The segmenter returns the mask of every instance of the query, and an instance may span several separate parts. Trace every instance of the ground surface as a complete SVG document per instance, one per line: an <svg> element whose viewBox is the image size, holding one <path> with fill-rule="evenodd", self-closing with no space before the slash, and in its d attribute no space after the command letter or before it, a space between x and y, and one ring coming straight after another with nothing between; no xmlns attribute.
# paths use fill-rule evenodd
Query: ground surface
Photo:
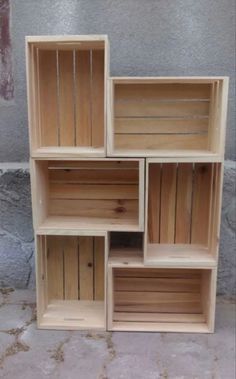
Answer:
<svg viewBox="0 0 236 379"><path fill-rule="evenodd" d="M235 379L234 357L235 353L235 304L231 301L219 298L217 303L216 324L216 334L210 335L147 333L110 333L47 331L37 330L35 319L35 293L28 290L21 290L1 289L0 294L0 378L11 379L42 379L46 378L59 379L152 379Z"/></svg>

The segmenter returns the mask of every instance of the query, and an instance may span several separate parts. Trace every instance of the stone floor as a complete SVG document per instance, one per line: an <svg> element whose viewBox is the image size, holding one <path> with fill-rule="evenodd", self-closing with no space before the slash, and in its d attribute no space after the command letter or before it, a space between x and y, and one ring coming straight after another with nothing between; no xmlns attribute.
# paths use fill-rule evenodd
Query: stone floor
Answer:
<svg viewBox="0 0 236 379"><path fill-rule="evenodd" d="M147 333L105 333L58 331L42 331L36 329L35 314L35 292L24 290L1 289L0 294L0 378L11 379L41 379L45 378L56 379L133 379L235 379L235 368L234 364L235 348L235 303L220 297L217 302L216 325L216 333L212 335Z"/></svg>

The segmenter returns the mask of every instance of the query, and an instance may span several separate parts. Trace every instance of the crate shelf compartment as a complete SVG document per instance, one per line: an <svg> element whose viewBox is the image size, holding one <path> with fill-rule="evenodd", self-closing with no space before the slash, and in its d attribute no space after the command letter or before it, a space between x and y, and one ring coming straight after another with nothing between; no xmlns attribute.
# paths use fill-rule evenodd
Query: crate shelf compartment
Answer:
<svg viewBox="0 0 236 379"><path fill-rule="evenodd" d="M208 333L213 331L214 325L215 292L216 274L215 269L177 269L155 268L124 268L109 267L108 282L108 329L115 331L148 331L171 332L193 332Z"/></svg>
<svg viewBox="0 0 236 379"><path fill-rule="evenodd" d="M105 156L105 137L106 122L105 118L106 108L106 84L108 72L108 41L106 36L71 36L70 40L66 41L62 38L45 37L42 41L41 37L26 37L27 66L29 109L29 121L31 138L31 156L36 157L50 157Z"/></svg>
<svg viewBox="0 0 236 379"><path fill-rule="evenodd" d="M109 243L108 260L108 265L111 265L113 267L126 267L130 265L137 265L138 267L143 264L143 232L110 232L108 238Z"/></svg>
<svg viewBox="0 0 236 379"><path fill-rule="evenodd" d="M40 160L32 161L32 175L33 201L35 209L34 216L34 224L38 234L47 234L56 229L72 234L77 230L129 230L133 231L143 230L144 226L144 190L143 186L144 164L143 159L123 160L101 160L59 161L48 161Z"/></svg>
<svg viewBox="0 0 236 379"><path fill-rule="evenodd" d="M146 193L146 224L145 247L145 264L157 264L161 266L171 266L188 267L195 266L212 267L216 265L218 256L220 210L221 205L222 170L221 163L187 163L178 162L158 163L155 158L147 160Z"/></svg>
<svg viewBox="0 0 236 379"><path fill-rule="evenodd" d="M195 157L206 156L210 160L215 156L223 157L224 147L224 138L226 118L226 106L228 82L228 78L201 78L197 77L183 78L120 78L116 77L110 79L109 100L110 111L108 125L108 155L113 156L143 156L158 157L178 156Z"/></svg>
<svg viewBox="0 0 236 379"><path fill-rule="evenodd" d="M38 327L46 329L89 329L94 328L100 330L106 330L106 281L105 277L106 267L106 238L105 234L95 237L91 236L37 236L37 276L38 284L37 288L38 318Z"/></svg>

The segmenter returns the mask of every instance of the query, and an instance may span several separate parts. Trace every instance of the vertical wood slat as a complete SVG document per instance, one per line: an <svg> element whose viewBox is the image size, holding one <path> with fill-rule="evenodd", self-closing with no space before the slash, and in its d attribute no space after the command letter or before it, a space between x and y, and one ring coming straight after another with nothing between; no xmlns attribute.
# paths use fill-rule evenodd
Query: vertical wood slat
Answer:
<svg viewBox="0 0 236 379"><path fill-rule="evenodd" d="M94 237L94 300L104 300L104 280L105 276L104 269L104 238L102 237Z"/></svg>
<svg viewBox="0 0 236 379"><path fill-rule="evenodd" d="M90 51L86 50L86 51L81 50L76 52L76 66L75 73L76 101L76 146L91 146L92 132L91 128L92 124L91 113L91 79L90 56Z"/></svg>
<svg viewBox="0 0 236 379"><path fill-rule="evenodd" d="M71 236L69 237L64 237L63 240L64 263L64 296L66 300L77 300L79 296L78 289L78 274L79 276L78 269L78 238Z"/></svg>
<svg viewBox="0 0 236 379"><path fill-rule="evenodd" d="M73 146L75 141L74 108L74 86L73 63L73 51L62 51L64 50L58 52L59 68L59 116L60 138L60 146Z"/></svg>
<svg viewBox="0 0 236 379"><path fill-rule="evenodd" d="M160 190L161 168L161 164L149 164L149 176L148 199L148 225L149 241L152 243L159 243L159 237L160 237L159 233L160 209Z"/></svg>
<svg viewBox="0 0 236 379"><path fill-rule="evenodd" d="M193 164L191 163L179 163L178 166L177 189L176 204L176 211L175 234L175 243L185 244L190 243L190 237L191 215L192 193Z"/></svg>
<svg viewBox="0 0 236 379"><path fill-rule="evenodd" d="M191 237L191 243L207 245L208 241L209 220L211 189L212 164L202 163L195 163L195 172L193 192L193 205L192 214Z"/></svg>
<svg viewBox="0 0 236 379"><path fill-rule="evenodd" d="M42 146L58 146L58 114L57 91L57 64L56 51L44 50L39 50L39 95L40 109L41 131L41 140Z"/></svg>
<svg viewBox="0 0 236 379"><path fill-rule="evenodd" d="M162 169L161 190L161 202L160 225L160 243L174 243L175 229L175 214L176 192L176 164L168 163L163 165Z"/></svg>
<svg viewBox="0 0 236 379"><path fill-rule="evenodd" d="M48 293L48 297L49 301L51 300L60 299L60 300L64 298L64 291L63 268L63 237L57 236L56 238L53 236L49 236L47 239L47 259Z"/></svg>
<svg viewBox="0 0 236 379"><path fill-rule="evenodd" d="M86 237L82 236L84 237L79 237L79 280L80 296L80 300L93 300L93 290L94 286L93 277L93 268L94 264L93 259L93 238L91 237Z"/></svg>
<svg viewBox="0 0 236 379"><path fill-rule="evenodd" d="M92 147L99 147L103 146L104 142L104 54L103 50L94 50L92 53L92 86L91 90L92 90L91 96L92 112Z"/></svg>

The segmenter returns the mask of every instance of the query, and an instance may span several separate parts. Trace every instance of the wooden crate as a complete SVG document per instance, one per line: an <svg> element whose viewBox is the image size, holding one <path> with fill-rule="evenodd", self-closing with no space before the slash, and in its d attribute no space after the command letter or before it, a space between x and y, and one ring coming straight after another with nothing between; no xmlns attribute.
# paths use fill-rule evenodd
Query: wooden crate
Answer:
<svg viewBox="0 0 236 379"><path fill-rule="evenodd" d="M227 99L228 78L220 77L185 77L173 78L169 77L141 78L117 78L110 78L108 117L108 156L133 156L168 157L172 156L197 157L203 156L210 160L215 157L223 157L224 149Z"/></svg>
<svg viewBox="0 0 236 379"><path fill-rule="evenodd" d="M108 329L114 331L148 331L171 332L193 332L206 333L213 332L214 326L215 297L216 283L216 269L186 269L146 268L137 262L133 267L126 268L122 266L109 264L108 271Z"/></svg>
<svg viewBox="0 0 236 379"><path fill-rule="evenodd" d="M106 36L40 36L36 37L26 37L27 70L28 86L28 106L31 153L31 157L50 157L105 156L106 149L105 145L106 137L106 86L108 71L108 40Z"/></svg>
<svg viewBox="0 0 236 379"><path fill-rule="evenodd" d="M34 212L34 226L38 233L43 234L51 233L51 230L57 229L64 233L70 234L75 230L87 229L98 230L144 230L144 162L142 159L120 160L99 159L101 160L59 161L33 160L31 165L32 185L32 189Z"/></svg>
<svg viewBox="0 0 236 379"><path fill-rule="evenodd" d="M89 329L94 328L100 330L106 330L106 265L107 245L105 232L94 236L90 235L72 236L44 235L36 236L37 246L37 311L38 327L48 329Z"/></svg>
<svg viewBox="0 0 236 379"><path fill-rule="evenodd" d="M167 267L167 266L192 267L202 265L202 267L213 267L217 265L219 241L219 234L221 203L222 183L222 163L195 162L170 159L163 164L158 158L147 159L146 172L146 209L145 264L156 264Z"/></svg>

